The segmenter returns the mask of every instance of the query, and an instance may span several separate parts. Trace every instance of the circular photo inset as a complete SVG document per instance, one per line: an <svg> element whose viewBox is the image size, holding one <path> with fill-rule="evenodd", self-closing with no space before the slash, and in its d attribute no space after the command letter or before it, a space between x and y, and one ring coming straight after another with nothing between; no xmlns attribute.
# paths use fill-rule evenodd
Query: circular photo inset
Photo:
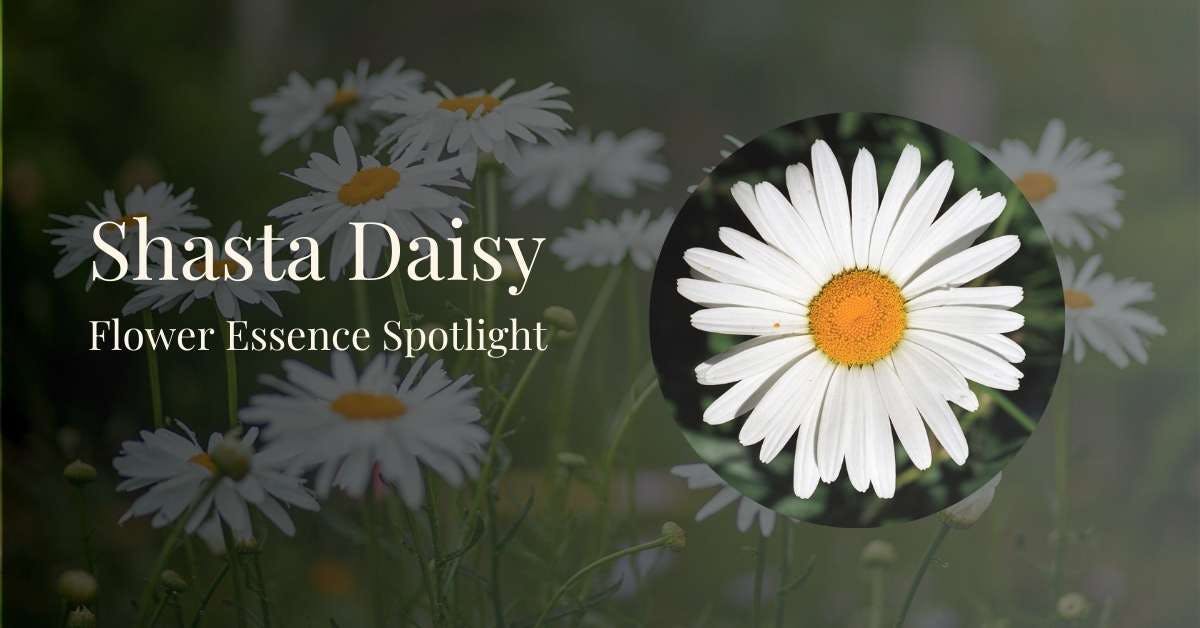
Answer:
<svg viewBox="0 0 1200 628"><path fill-rule="evenodd" d="M886 114L843 113L802 120L771 131L733 151L694 191L678 215L661 251L653 282L650 317L653 356L665 397L674 405L677 422L701 460L744 496L792 518L838 527L870 527L922 518L956 504L997 476L1035 430L1058 373L1063 341L1063 291L1050 241L1019 188L970 144L926 124Z"/></svg>

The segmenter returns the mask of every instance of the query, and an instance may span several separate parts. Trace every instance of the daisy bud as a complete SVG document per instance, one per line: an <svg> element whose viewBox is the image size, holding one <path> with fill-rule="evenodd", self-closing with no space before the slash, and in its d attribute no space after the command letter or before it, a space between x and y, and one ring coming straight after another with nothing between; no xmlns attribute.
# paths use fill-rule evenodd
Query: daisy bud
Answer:
<svg viewBox="0 0 1200 628"><path fill-rule="evenodd" d="M1071 592L1060 597L1056 605L1056 609L1060 618L1070 621L1078 620L1084 618L1089 612L1091 607L1091 603L1083 594L1076 592Z"/></svg>
<svg viewBox="0 0 1200 628"><path fill-rule="evenodd" d="M579 454L571 452L560 452L557 456L558 463L566 468L571 469L581 468L587 466L587 461L585 457Z"/></svg>
<svg viewBox="0 0 1200 628"><path fill-rule="evenodd" d="M188 588L188 583L180 574L173 570L168 569L161 572L160 581L164 588L171 592L178 593L185 592Z"/></svg>
<svg viewBox="0 0 1200 628"><path fill-rule="evenodd" d="M939 518L944 524L954 528L963 529L973 526L989 507L994 497L996 487L1001 478L1001 473L997 473L992 479L966 498L938 513Z"/></svg>
<svg viewBox="0 0 1200 628"><path fill-rule="evenodd" d="M96 618L93 612L87 608L82 606L70 612L68 616L66 624L67 628L93 628L96 624Z"/></svg>
<svg viewBox="0 0 1200 628"><path fill-rule="evenodd" d="M682 551L686 545L686 536L685 532L679 525L672 521L668 521L662 525L661 532L665 540L665 547L676 552Z"/></svg>
<svg viewBox="0 0 1200 628"><path fill-rule="evenodd" d="M868 569L880 569L888 567L895 563L897 559L897 555L895 547L889 542L881 539L877 539L869 542L863 549L861 553L860 560L861 565Z"/></svg>
<svg viewBox="0 0 1200 628"><path fill-rule="evenodd" d="M556 328L560 331L570 333L575 332L577 328L577 321L573 312L565 307L557 306L548 306L543 312L543 320Z"/></svg>
<svg viewBox="0 0 1200 628"><path fill-rule="evenodd" d="M97 582L93 575L83 570L67 570L61 574L58 580L58 590L61 596L69 602L78 605L86 604L95 598L98 588Z"/></svg>
<svg viewBox="0 0 1200 628"><path fill-rule="evenodd" d="M226 435L213 449L211 458L218 471L222 474L236 481L241 480L249 473L253 454L252 448L241 441L240 434L230 434Z"/></svg>
<svg viewBox="0 0 1200 628"><path fill-rule="evenodd" d="M96 479L97 475L96 469L91 465L77 459L69 464L64 468L63 475L65 479L73 485L81 487L90 483Z"/></svg>

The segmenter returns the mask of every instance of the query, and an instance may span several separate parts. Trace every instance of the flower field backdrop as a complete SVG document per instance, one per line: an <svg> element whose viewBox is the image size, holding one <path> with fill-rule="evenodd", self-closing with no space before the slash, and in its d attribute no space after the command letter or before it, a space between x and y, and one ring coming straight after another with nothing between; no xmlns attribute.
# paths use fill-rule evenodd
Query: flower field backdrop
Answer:
<svg viewBox="0 0 1200 628"><path fill-rule="evenodd" d="M345 7L275 0L252 3L12 3L5 7L3 159L3 620L11 626L1053 626L1193 626L1200 621L1195 593L1200 503L1197 420L1197 7L1166 2L1151 13L1128 3L825 8L764 3L744 12L724 3L649 4L479 3ZM1054 242L1064 286L1066 346L1059 383L1036 431L1002 474L938 517L873 529L843 529L798 522L741 497L700 461L677 427L650 363L648 310L651 270L675 212L724 153L780 124L833 111L884 111L926 122L979 145L1027 197ZM470 233L548 238L522 296L462 283L282 282L233 288L221 281L88 284L89 234L99 214L132 226L140 215L168 238L258 231L266 223L319 238L329 274L346 262L343 225L355 217L388 222L408 240L466 219ZM393 318L430 329L471 315L546 322L554 331L549 350L490 359L449 352L409 360L387 355L87 351L89 319L210 327L222 319L301 327L379 326Z"/></svg>

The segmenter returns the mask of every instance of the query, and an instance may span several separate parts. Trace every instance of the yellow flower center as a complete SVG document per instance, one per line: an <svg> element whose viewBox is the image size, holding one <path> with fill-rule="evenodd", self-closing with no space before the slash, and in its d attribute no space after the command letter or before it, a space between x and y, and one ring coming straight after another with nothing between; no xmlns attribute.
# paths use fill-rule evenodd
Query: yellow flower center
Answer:
<svg viewBox="0 0 1200 628"><path fill-rule="evenodd" d="M1088 293L1071 289L1064 289L1064 296L1065 306L1069 309L1085 309L1093 307L1096 303Z"/></svg>
<svg viewBox="0 0 1200 628"><path fill-rule="evenodd" d="M103 231L117 231L117 224L125 227L127 231L138 226L136 219L139 218L146 218L148 223L148 215L143 213L137 213L125 215L116 220L108 221L108 224L103 225Z"/></svg>
<svg viewBox="0 0 1200 628"><path fill-rule="evenodd" d="M485 113L492 111L501 104L501 100L489 94L485 94L480 96L463 96L445 99L438 103L439 108L449 111L463 111L469 115L473 113L481 107Z"/></svg>
<svg viewBox="0 0 1200 628"><path fill-rule="evenodd" d="M206 469L210 474L214 475L218 472L216 466L211 457L206 452L202 452L194 455L188 459L188 462L195 464Z"/></svg>
<svg viewBox="0 0 1200 628"><path fill-rule="evenodd" d="M901 339L906 328L906 316L905 301L898 286L889 278L875 271L854 269L838 274L827 282L809 304L809 328L817 347L836 363L850 366L871 364L889 355Z"/></svg>
<svg viewBox="0 0 1200 628"><path fill-rule="evenodd" d="M325 108L326 113L337 113L357 103L360 97L359 93L353 89L338 89L330 101Z"/></svg>
<svg viewBox="0 0 1200 628"><path fill-rule="evenodd" d="M1043 200L1053 194L1057 189L1057 181L1050 173L1043 171L1027 171L1014 183L1029 202L1037 202Z"/></svg>
<svg viewBox="0 0 1200 628"><path fill-rule="evenodd" d="M351 206L357 205L382 198L400 182L400 175L396 170L385 166L362 169L338 190L338 200L346 205Z"/></svg>
<svg viewBox="0 0 1200 628"><path fill-rule="evenodd" d="M363 392L349 392L341 395L331 403L330 408L350 421L367 420L392 420L402 417L407 411L407 405L397 397L391 395Z"/></svg>

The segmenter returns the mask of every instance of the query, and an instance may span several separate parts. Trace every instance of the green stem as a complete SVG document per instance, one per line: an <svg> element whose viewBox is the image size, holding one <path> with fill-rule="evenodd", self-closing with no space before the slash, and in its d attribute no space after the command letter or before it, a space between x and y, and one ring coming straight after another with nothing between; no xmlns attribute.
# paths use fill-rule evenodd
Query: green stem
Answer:
<svg viewBox="0 0 1200 628"><path fill-rule="evenodd" d="M1052 605L1056 604L1058 599L1064 594L1065 567L1068 530L1067 493L1068 483L1069 412L1063 412L1055 422L1055 544L1052 571Z"/></svg>
<svg viewBox="0 0 1200 628"><path fill-rule="evenodd" d="M786 614L786 593L783 588L789 585L791 577L791 558L794 541L794 527L783 520L785 530L781 563L779 573L779 592L777 596L775 624L775 628L783 628Z"/></svg>
<svg viewBox="0 0 1200 628"><path fill-rule="evenodd" d="M152 344L146 343L146 354L152 410L153 425L156 429L164 427L161 383L157 351ZM144 327L151 330L154 326L154 315L150 309L145 309L142 314Z"/></svg>
<svg viewBox="0 0 1200 628"><path fill-rule="evenodd" d="M435 587L435 596L438 606L434 610L434 626L444 625L445 602L442 587L442 569L440 564L442 555L437 507L437 498L435 487L429 473L424 473L424 480L426 495L424 509L430 529L431 552L430 561L431 580Z"/></svg>
<svg viewBox="0 0 1200 628"><path fill-rule="evenodd" d="M642 321L639 315L639 288L637 284L638 274L631 261L626 261L628 271L626 275L626 305L627 329L629 337L628 358L630 371L635 372L636 367L641 358L641 339Z"/></svg>
<svg viewBox="0 0 1200 628"><path fill-rule="evenodd" d="M502 628L506 626L504 609L502 601L500 556L501 550L499 543L499 532L496 519L495 501L491 498L487 499L489 537L491 545L490 578L491 597L496 628Z"/></svg>
<svg viewBox="0 0 1200 628"><path fill-rule="evenodd" d="M370 581L369 592L371 615L371 625L377 628L382 627L384 619L383 602L382 592L379 586L381 579L378 562L381 555L381 547L373 510L373 499L369 494L363 498L363 516L364 524L367 534L367 552L366 561Z"/></svg>
<svg viewBox="0 0 1200 628"><path fill-rule="evenodd" d="M389 282L398 317L397 319L404 328L410 327L412 323L412 317L403 284L403 279L399 273L392 273L389 277Z"/></svg>
<svg viewBox="0 0 1200 628"><path fill-rule="evenodd" d="M486 234L490 236L499 236L499 207L498 196L499 168L492 166L484 167L483 174L484 201L482 212L484 216L484 229ZM492 324L495 318L496 298L496 282L484 282L483 287L483 317L487 324ZM494 380L495 362L485 356L481 355L481 373L485 391L490 388Z"/></svg>
<svg viewBox="0 0 1200 628"><path fill-rule="evenodd" d="M231 348L226 319L218 312L218 322L221 332L225 362L227 399L228 424L230 429L234 429L239 426L238 417L238 383L236 354Z"/></svg>
<svg viewBox="0 0 1200 628"><path fill-rule="evenodd" d="M756 564L753 583L753 593L751 627L758 628L760 623L764 574L765 574L766 562L767 536L759 535L758 545L755 553L756 557Z"/></svg>
<svg viewBox="0 0 1200 628"><path fill-rule="evenodd" d="M189 505L172 526L154 563L150 575L139 596L137 610L138 614L134 625L138 628L145 628L154 597L154 593L174 547L178 540L187 522L191 517L197 505L205 500L217 486L219 478L208 481L197 497Z"/></svg>
<svg viewBox="0 0 1200 628"><path fill-rule="evenodd" d="M269 598L267 591L267 582L263 574L259 552L255 552L253 556L252 560L255 577L257 581L257 591L259 598L262 617L262 625L266 628L271 628L271 620Z"/></svg>
<svg viewBox="0 0 1200 628"><path fill-rule="evenodd" d="M546 606L532 628L541 628L554 607L570 587L591 571L626 556L635 554L644 551L664 546L669 542L669 537L663 536L652 541L624 548L615 552L595 560L577 571L557 589L550 601Z"/></svg>
<svg viewBox="0 0 1200 628"><path fill-rule="evenodd" d="M927 550L907 592L906 597L894 627L898 628L902 627L923 578L934 558L938 549L951 529L948 525L942 524L933 541Z"/></svg>
<svg viewBox="0 0 1200 628"><path fill-rule="evenodd" d="M1008 414L1024 428L1031 433L1036 429L1037 423L1027 414L1023 411L1013 402L1004 395L997 391L989 389L986 393Z"/></svg>
<svg viewBox="0 0 1200 628"><path fill-rule="evenodd" d="M245 585L235 540L231 529L225 521L221 519L220 524L222 532L226 556L233 579L233 591L235 615L238 628L246 628L247 622L243 600L243 589Z"/></svg>
<svg viewBox="0 0 1200 628"><path fill-rule="evenodd" d="M566 440L567 419L573 406L575 387L587 349L620 279L623 269L621 265L612 266L607 277L597 292L596 297L576 337L564 372L562 401L560 411L552 418L549 459L553 461L556 454L565 448Z"/></svg>
<svg viewBox="0 0 1200 628"><path fill-rule="evenodd" d="M400 530L400 525L397 519L402 519L404 525L408 530L411 537L411 551L416 555L423 586L429 600L431 614L437 608L438 604L433 584L428 569L428 563L420 547L420 540L417 527L411 513L406 506L399 504L393 495L388 502L388 513L392 520L392 524L397 532L402 546L410 546Z"/></svg>
<svg viewBox="0 0 1200 628"><path fill-rule="evenodd" d="M89 520L85 494L82 487L76 486L74 491L76 505L78 512L82 546L88 572L97 576L95 555L92 543L92 534Z"/></svg>
<svg viewBox="0 0 1200 628"><path fill-rule="evenodd" d="M870 568L870 600L868 628L883 628L885 596L885 570L879 567Z"/></svg>
<svg viewBox="0 0 1200 628"><path fill-rule="evenodd" d="M212 582L206 592L199 605L191 623L191 628L199 628L206 614L208 605L220 584L229 570L229 564L225 563Z"/></svg>

